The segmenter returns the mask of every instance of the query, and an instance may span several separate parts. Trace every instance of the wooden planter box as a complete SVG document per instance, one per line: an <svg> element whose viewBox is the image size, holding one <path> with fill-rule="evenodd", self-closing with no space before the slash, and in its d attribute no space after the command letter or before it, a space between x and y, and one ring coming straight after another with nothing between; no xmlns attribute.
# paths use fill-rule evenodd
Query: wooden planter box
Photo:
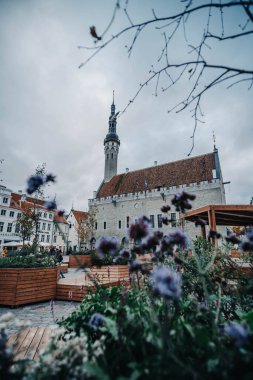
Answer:
<svg viewBox="0 0 253 380"><path fill-rule="evenodd" d="M0 305L16 306L55 299L58 274L59 267L50 267L48 268L8 268L0 269Z"/></svg>
<svg viewBox="0 0 253 380"><path fill-rule="evenodd" d="M90 272L92 276L93 276L98 279L101 283L113 282L121 280L125 280L128 281L129 279L129 269L127 265L116 265L112 266L92 267Z"/></svg>
<svg viewBox="0 0 253 380"><path fill-rule="evenodd" d="M77 268L81 266L91 267L91 255L69 255L69 268Z"/></svg>

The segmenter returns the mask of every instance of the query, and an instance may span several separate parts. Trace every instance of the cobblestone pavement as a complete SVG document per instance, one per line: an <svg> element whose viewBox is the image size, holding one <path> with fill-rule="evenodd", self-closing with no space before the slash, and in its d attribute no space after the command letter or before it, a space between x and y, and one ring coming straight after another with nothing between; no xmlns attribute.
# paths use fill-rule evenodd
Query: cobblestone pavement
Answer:
<svg viewBox="0 0 253 380"><path fill-rule="evenodd" d="M37 304L26 305L15 308L6 307L0 306L0 316L8 312L12 312L20 321L25 322L30 321L31 326L35 326L44 327L54 325L58 321L62 320L62 318L66 317L72 313L80 304L80 302L58 301L45 301L47 302L35 303ZM17 331L17 326L12 327L8 328L7 333L9 335Z"/></svg>

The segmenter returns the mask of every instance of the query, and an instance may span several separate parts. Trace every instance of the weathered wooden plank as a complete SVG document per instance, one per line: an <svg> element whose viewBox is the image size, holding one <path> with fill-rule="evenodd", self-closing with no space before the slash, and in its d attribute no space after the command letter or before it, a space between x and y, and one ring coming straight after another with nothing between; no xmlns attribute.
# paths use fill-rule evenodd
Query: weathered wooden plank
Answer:
<svg viewBox="0 0 253 380"><path fill-rule="evenodd" d="M51 335L51 329L47 327L48 328L45 328L41 339L39 344L36 350L36 352L34 358L35 360L39 357L40 351L44 349L48 343L49 339Z"/></svg>
<svg viewBox="0 0 253 380"><path fill-rule="evenodd" d="M37 331L26 353L26 358L28 358L32 360L34 359L37 352L38 352L38 348L41 342L42 337L44 333L45 327L39 327L38 326Z"/></svg>
<svg viewBox="0 0 253 380"><path fill-rule="evenodd" d="M16 354L16 359L24 359L34 337L37 331L38 327L30 327L28 333L20 346Z"/></svg>

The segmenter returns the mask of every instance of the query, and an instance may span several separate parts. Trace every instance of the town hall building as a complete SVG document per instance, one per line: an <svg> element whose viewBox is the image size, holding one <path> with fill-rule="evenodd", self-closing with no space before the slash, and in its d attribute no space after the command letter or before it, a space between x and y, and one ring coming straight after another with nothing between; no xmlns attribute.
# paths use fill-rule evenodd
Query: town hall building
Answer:
<svg viewBox="0 0 253 380"><path fill-rule="evenodd" d="M89 208L96 207L96 240L104 236L115 236L121 243L128 235L128 227L144 214L151 220L151 227L155 230L159 228L165 233L172 229L180 227L193 238L201 233L189 222L185 222L181 215L172 207L169 213L170 224L166 226L162 224L162 216L161 207L170 204L174 195L184 190L197 196L192 203L193 209L209 204L225 204L225 193L218 151L215 145L213 152L194 157L184 159L159 165L155 162L154 166L133 171L126 170L125 173L117 174L117 166L120 142L116 129L117 123L117 115L115 105L113 100L109 122L109 129L104 141L105 166L104 171L104 178L98 189L94 194L94 198L89 200Z"/></svg>

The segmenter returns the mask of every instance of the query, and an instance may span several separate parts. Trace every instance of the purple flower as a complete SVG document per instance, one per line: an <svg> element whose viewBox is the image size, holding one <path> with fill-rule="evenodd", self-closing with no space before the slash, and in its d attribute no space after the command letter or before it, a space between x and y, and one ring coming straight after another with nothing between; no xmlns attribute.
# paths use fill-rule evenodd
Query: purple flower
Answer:
<svg viewBox="0 0 253 380"><path fill-rule="evenodd" d="M115 254L117 249L119 248L117 240L114 238L106 238L102 237L99 241L97 248L98 255L99 254L103 256L104 255L111 255Z"/></svg>
<svg viewBox="0 0 253 380"><path fill-rule="evenodd" d="M160 243L159 238L156 233L155 233L151 235L146 238L142 245L144 250L148 250L155 249L159 244Z"/></svg>
<svg viewBox="0 0 253 380"><path fill-rule="evenodd" d="M164 225L168 225L170 221L171 220L166 217L162 217L162 222Z"/></svg>
<svg viewBox="0 0 253 380"><path fill-rule="evenodd" d="M130 272L134 272L141 271L142 269L142 265L139 260L136 259L132 261L129 265L129 270Z"/></svg>
<svg viewBox="0 0 253 380"><path fill-rule="evenodd" d="M185 213L185 211L191 209L192 207L192 206L189 201L191 200L191 201L195 199L197 197L194 195L184 191L181 193L179 193L175 195L171 202L175 207L177 212L182 211L180 212Z"/></svg>
<svg viewBox="0 0 253 380"><path fill-rule="evenodd" d="M172 208L168 205L164 206L161 208L161 211L164 213L166 213Z"/></svg>
<svg viewBox="0 0 253 380"><path fill-rule="evenodd" d="M241 249L244 251L249 251L253 250L253 230L251 230L247 233L246 238L241 244Z"/></svg>
<svg viewBox="0 0 253 380"><path fill-rule="evenodd" d="M235 322L229 322L227 326L225 326L224 331L228 336L234 340L235 344L237 347L241 347L245 345L248 341L249 337L249 330L247 325L246 322L242 324Z"/></svg>
<svg viewBox="0 0 253 380"><path fill-rule="evenodd" d="M148 230L150 225L149 220L148 218L144 216L144 217L138 219L138 220L136 223L131 225L129 229L129 235L130 239L132 239L136 242L142 241L141 240L141 239L147 236L149 232Z"/></svg>
<svg viewBox="0 0 253 380"><path fill-rule="evenodd" d="M56 176L52 174L47 174L46 176L45 183L50 182L54 182L52 183L56 182Z"/></svg>
<svg viewBox="0 0 253 380"><path fill-rule="evenodd" d="M92 328L96 330L99 327L103 326L105 319L105 318L102 314L98 313L94 313L91 317L88 323L88 325Z"/></svg>
<svg viewBox="0 0 253 380"><path fill-rule="evenodd" d="M221 238L221 234L216 231L214 231L210 230L208 236L208 238L217 238L217 239Z"/></svg>
<svg viewBox="0 0 253 380"><path fill-rule="evenodd" d="M44 207L49 210L53 210L57 209L57 206L55 201L54 200L52 201L47 201L44 203Z"/></svg>
<svg viewBox="0 0 253 380"><path fill-rule="evenodd" d="M35 191L39 189L39 188L44 182L43 176L41 175L33 175L28 179L27 183L28 187L27 188L27 193L30 195L35 192Z"/></svg>
<svg viewBox="0 0 253 380"><path fill-rule="evenodd" d="M180 297L181 293L181 275L167 267L159 267L154 269L151 273L151 277L150 278L154 294L161 297L168 298L178 299Z"/></svg>
<svg viewBox="0 0 253 380"><path fill-rule="evenodd" d="M239 238L237 237L235 233L229 233L229 234L226 238L225 236L225 240L229 243L235 244L239 244L241 242Z"/></svg>

